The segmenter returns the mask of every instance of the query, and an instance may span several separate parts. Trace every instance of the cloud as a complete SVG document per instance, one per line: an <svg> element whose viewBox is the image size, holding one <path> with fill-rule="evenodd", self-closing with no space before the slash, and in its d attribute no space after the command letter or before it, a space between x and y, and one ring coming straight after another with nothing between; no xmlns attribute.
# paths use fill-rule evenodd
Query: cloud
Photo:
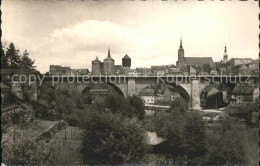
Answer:
<svg viewBox="0 0 260 166"><path fill-rule="evenodd" d="M42 50L46 50L45 54L49 54L51 63L55 64L68 65L75 68L76 67L82 68L91 67L91 61L98 55L100 59L104 59L106 56L108 47L111 47L111 53L117 64L121 64L121 59L126 53L134 54L132 58L138 60L138 55L142 55L142 59L147 59L153 57L158 56L159 52L163 53L162 52L163 46L163 41L159 36L153 35L149 35L131 28L126 27L121 25L115 24L109 21L105 21L87 20L89 21L82 22L70 27L60 29L56 29L47 36L39 47L39 51ZM70 62L68 63L67 59L70 59Z"/></svg>

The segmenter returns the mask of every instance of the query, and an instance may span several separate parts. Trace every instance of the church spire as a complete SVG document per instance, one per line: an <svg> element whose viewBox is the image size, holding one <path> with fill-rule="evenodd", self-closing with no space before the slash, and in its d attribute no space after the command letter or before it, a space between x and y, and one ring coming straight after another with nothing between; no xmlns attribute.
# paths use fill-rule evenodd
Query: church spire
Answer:
<svg viewBox="0 0 260 166"><path fill-rule="evenodd" d="M225 48L224 53L227 53L227 49L225 44Z"/></svg>
<svg viewBox="0 0 260 166"><path fill-rule="evenodd" d="M108 57L111 58L110 52L110 48L108 48Z"/></svg>
<svg viewBox="0 0 260 166"><path fill-rule="evenodd" d="M182 39L181 37L180 44L180 48L182 49L183 48L182 43Z"/></svg>

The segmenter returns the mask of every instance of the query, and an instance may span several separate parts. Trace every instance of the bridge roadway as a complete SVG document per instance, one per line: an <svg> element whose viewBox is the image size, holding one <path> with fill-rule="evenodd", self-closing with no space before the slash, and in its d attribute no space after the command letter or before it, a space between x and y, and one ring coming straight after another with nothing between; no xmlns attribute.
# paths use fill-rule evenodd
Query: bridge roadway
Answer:
<svg viewBox="0 0 260 166"><path fill-rule="evenodd" d="M243 75L222 75L224 76L216 75L205 75L201 76L185 75L174 75L152 76L143 76L121 75L110 75L106 76L102 75L98 76L89 76L85 75L81 76L80 75L72 76L46 76L43 81L52 81L53 85L61 89L72 90L81 93L88 87L95 83L105 83L109 85L121 95L125 97L133 95L137 95L146 87L156 84L166 84L170 85L175 88L180 94L189 104L190 108L196 109L200 109L200 97L201 93L209 84L214 83L221 83L226 85L232 89L236 84L241 83L259 83L259 76Z"/></svg>

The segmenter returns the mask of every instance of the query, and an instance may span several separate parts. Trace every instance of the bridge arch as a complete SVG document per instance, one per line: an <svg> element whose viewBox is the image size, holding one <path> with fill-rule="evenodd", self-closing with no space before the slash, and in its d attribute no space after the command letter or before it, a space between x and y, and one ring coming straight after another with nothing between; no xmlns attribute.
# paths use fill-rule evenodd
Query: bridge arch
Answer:
<svg viewBox="0 0 260 166"><path fill-rule="evenodd" d="M185 89L182 85L178 85L175 83L171 83L167 82L165 83L175 88L179 93L181 97L187 101L187 103L190 103L191 99L191 97L189 93L187 91L188 88Z"/></svg>
<svg viewBox="0 0 260 166"><path fill-rule="evenodd" d="M166 86L174 88L180 95L183 99L187 101L188 104L191 101L190 96L186 89L183 86L179 85L175 84L177 83L169 83L165 82L165 83L148 84L144 84L142 88L139 90L137 95L139 95L140 92L146 88L151 87L149 88L153 87L158 88L160 86L162 89L162 86Z"/></svg>
<svg viewBox="0 0 260 166"><path fill-rule="evenodd" d="M112 90L121 96L125 97L125 95L123 91L116 85L112 83L108 82L101 82L99 83L93 83L85 84L80 88L81 90L80 89L79 93L89 95L90 90L99 89L109 89L107 90L111 89ZM99 93L105 93L103 92L99 91L101 92Z"/></svg>
<svg viewBox="0 0 260 166"><path fill-rule="evenodd" d="M231 97L231 91L235 85L231 84L233 85L230 86L226 84L222 83L215 84L217 83L211 83L203 88L200 93L200 103L201 107L208 108L214 107L215 108L222 107L227 105ZM222 94L219 94L220 93Z"/></svg>

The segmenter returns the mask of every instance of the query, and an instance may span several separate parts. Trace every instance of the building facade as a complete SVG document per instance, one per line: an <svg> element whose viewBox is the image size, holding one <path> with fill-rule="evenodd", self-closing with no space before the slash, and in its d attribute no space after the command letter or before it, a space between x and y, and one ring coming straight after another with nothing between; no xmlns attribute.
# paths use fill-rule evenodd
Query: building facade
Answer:
<svg viewBox="0 0 260 166"><path fill-rule="evenodd" d="M206 64L208 64L211 69L214 65L212 57L185 57L184 54L184 49L182 43L182 39L180 42L180 46L178 52L178 62L177 60L176 64L179 68L184 69L188 66L201 67Z"/></svg>

